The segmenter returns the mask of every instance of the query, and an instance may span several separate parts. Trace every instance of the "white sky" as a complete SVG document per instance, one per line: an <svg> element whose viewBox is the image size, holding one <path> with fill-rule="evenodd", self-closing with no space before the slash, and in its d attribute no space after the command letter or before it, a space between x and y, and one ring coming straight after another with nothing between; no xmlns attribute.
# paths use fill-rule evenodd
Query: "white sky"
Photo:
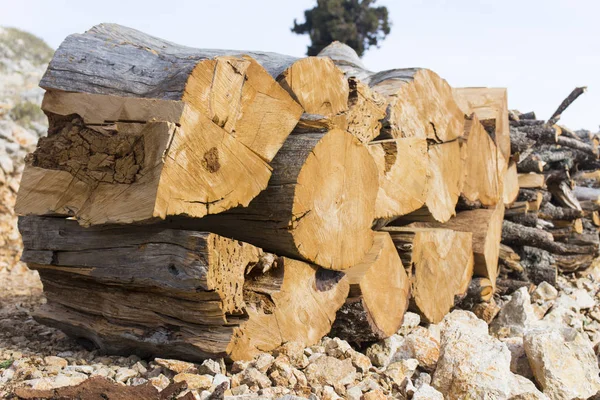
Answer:
<svg viewBox="0 0 600 400"><path fill-rule="evenodd" d="M580 97L564 114L560 122L574 129L584 128L597 131L600 123L600 0L453 0L379 0L377 4L387 6L393 23L392 32L379 48L368 51L363 60L371 70L410 67L424 67L432 69L454 86L496 86L509 88L509 106L524 112L534 110L539 118L547 119L566 95L576 86L588 86L588 92ZM225 48L272 51L298 56L304 55L310 38L290 33L294 18L303 21L303 11L315 5L315 0L140 0L0 0L0 25L21 28L42 37L55 49L68 34L84 31L101 22L114 22L129 26L177 43L202 48Z"/></svg>

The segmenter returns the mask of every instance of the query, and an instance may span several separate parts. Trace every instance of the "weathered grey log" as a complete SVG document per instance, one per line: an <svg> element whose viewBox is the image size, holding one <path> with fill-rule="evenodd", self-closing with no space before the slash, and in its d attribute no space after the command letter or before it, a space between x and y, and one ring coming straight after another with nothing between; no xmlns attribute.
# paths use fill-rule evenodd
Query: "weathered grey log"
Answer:
<svg viewBox="0 0 600 400"><path fill-rule="evenodd" d="M587 90L587 87L577 87L563 100L557 109L548 120L548 125L552 125L556 123L560 118L562 113L582 94Z"/></svg>
<svg viewBox="0 0 600 400"><path fill-rule="evenodd" d="M536 120L536 115L534 111L530 111L532 112L528 112L519 114L519 119L522 120Z"/></svg>
<svg viewBox="0 0 600 400"><path fill-rule="evenodd" d="M532 212L524 213L510 215L505 213L505 219L518 224L529 227L534 227L534 228L538 227L538 218L537 214Z"/></svg>
<svg viewBox="0 0 600 400"><path fill-rule="evenodd" d="M547 251L537 248L525 246L519 250L519 254L521 257L521 263L530 282L537 285L544 281L556 287L557 271L556 262L553 256Z"/></svg>
<svg viewBox="0 0 600 400"><path fill-rule="evenodd" d="M522 132L515 128L511 127L510 131L511 147L511 154L523 153L532 148L536 143L534 139L529 138L525 132Z"/></svg>
<svg viewBox="0 0 600 400"><path fill-rule="evenodd" d="M536 247L550 252L556 254L583 254L592 253L598 250L593 246L579 246L556 242L550 233L540 229L528 227L505 220L503 223L502 236L502 242L510 246L521 246Z"/></svg>
<svg viewBox="0 0 600 400"><path fill-rule="evenodd" d="M517 163L517 169L519 173L537 172L535 173L543 172L545 163L535 154L531 154L526 158L522 160Z"/></svg>
<svg viewBox="0 0 600 400"><path fill-rule="evenodd" d="M548 220L558 220L569 221L577 219L582 217L583 215L581 211L576 209L561 207L556 206L551 203L545 203L540 209L538 214L540 218Z"/></svg>
<svg viewBox="0 0 600 400"><path fill-rule="evenodd" d="M583 142L579 140L568 137L562 136L557 137L557 144L567 147L572 148L585 153L593 157L598 157L598 151L591 145Z"/></svg>
<svg viewBox="0 0 600 400"><path fill-rule="evenodd" d="M525 280L513 279L498 279L496 285L497 289L496 291L498 295L509 295L522 287L527 287L530 292L534 289L534 285L530 282Z"/></svg>
<svg viewBox="0 0 600 400"><path fill-rule="evenodd" d="M542 120L531 120L521 119L518 121L510 121L510 126L518 127L525 126L529 126L542 125L546 122Z"/></svg>
<svg viewBox="0 0 600 400"><path fill-rule="evenodd" d="M600 203L600 189L596 188L592 188L577 186L573 189L573 193L578 200L583 201L589 201L597 203Z"/></svg>

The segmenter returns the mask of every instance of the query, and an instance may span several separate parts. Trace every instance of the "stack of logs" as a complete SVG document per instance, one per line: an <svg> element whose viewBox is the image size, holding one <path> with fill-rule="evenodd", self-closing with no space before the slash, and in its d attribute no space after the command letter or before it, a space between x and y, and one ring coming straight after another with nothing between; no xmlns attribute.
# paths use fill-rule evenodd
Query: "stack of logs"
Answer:
<svg viewBox="0 0 600 400"><path fill-rule="evenodd" d="M587 131L574 132L558 123L561 114L576 98L584 92L586 88L576 88L563 102L548 121L536 119L535 112L522 113L510 111L511 147L514 161L510 166L517 171L518 186L509 197L503 227L500 257L501 273L499 283L507 292L522 286L536 285L543 281L555 284L558 271L568 273L585 270L598 254L600 217L600 162L598 158L598 145L600 138Z"/></svg>
<svg viewBox="0 0 600 400"><path fill-rule="evenodd" d="M334 42L317 57L297 58L271 53L197 49L180 46L119 25L101 24L82 34L70 35L57 50L40 85L47 90L42 107L49 120L48 134L28 157L16 205L24 246L22 260L40 273L48 303L36 312L36 318L108 353L131 353L196 360L212 357L247 359L292 340L311 345L328 333L361 345L396 333L409 306L429 322L438 323L453 306L489 301L495 291L505 204L512 210L521 209L511 196L528 196L532 191L519 191L509 125L506 90L479 88L453 89L430 69L399 69L374 73L366 69L351 48ZM558 236L571 241L567 227L554 225ZM560 242L563 248L582 245Z"/></svg>

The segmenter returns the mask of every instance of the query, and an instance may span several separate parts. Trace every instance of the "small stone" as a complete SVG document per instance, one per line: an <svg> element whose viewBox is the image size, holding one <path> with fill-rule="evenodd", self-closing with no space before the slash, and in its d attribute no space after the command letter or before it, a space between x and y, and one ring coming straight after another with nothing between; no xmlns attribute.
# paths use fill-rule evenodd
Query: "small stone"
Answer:
<svg viewBox="0 0 600 400"><path fill-rule="evenodd" d="M46 356L48 357L44 357L44 361L45 365L49 366L53 366L63 368L67 366L68 364L67 360L63 358L54 356Z"/></svg>
<svg viewBox="0 0 600 400"><path fill-rule="evenodd" d="M173 376L173 381L177 383L184 381L187 383L188 389L195 390L203 390L210 389L213 385L213 381L212 376L208 375L200 375L189 373L180 373L174 377Z"/></svg>
<svg viewBox="0 0 600 400"><path fill-rule="evenodd" d="M194 364L187 362L178 360L170 359L155 358L155 363L161 366L178 374L181 373L197 373L197 368Z"/></svg>
<svg viewBox="0 0 600 400"><path fill-rule="evenodd" d="M311 348L305 349L311 353L306 355L303 343L292 341L293 342L288 342L279 347L274 353L276 355L282 354L288 357L289 360L293 367L302 369L306 367L309 362L307 357L313 354Z"/></svg>
<svg viewBox="0 0 600 400"><path fill-rule="evenodd" d="M221 384L225 382L231 383L230 382L230 378L225 375L219 373L213 376L212 384L213 388L215 388Z"/></svg>
<svg viewBox="0 0 600 400"><path fill-rule="evenodd" d="M388 365L384 372L384 375L391 379L396 385L401 386L406 379L411 379L419 365L419 362L415 359L408 359L392 363Z"/></svg>
<svg viewBox="0 0 600 400"><path fill-rule="evenodd" d="M244 371L250 364L250 362L248 361L236 361L232 364L231 368L231 372L234 374Z"/></svg>
<svg viewBox="0 0 600 400"><path fill-rule="evenodd" d="M290 363L288 357L284 355L279 355L275 360L269 371L269 376L271 380L275 386L295 387L297 380L293 373L293 368Z"/></svg>
<svg viewBox="0 0 600 400"><path fill-rule="evenodd" d="M96 376L94 375L102 376L108 378L114 378L115 376L115 371L107 367L103 366L102 366L95 369L91 376Z"/></svg>
<svg viewBox="0 0 600 400"><path fill-rule="evenodd" d="M118 382L125 383L128 379L136 377L138 375L137 371L134 370L129 368L121 367L116 372L114 379Z"/></svg>
<svg viewBox="0 0 600 400"><path fill-rule="evenodd" d="M420 315L412 312L405 312L403 322L397 334L405 336L409 334L420 324L421 320Z"/></svg>
<svg viewBox="0 0 600 400"><path fill-rule="evenodd" d="M238 396L246 394L249 390L249 389L248 385L244 384L234 387L231 388L231 392L233 396Z"/></svg>
<svg viewBox="0 0 600 400"><path fill-rule="evenodd" d="M89 375L93 373L94 371L94 367L86 365L69 365L64 368L65 371L73 372L77 372Z"/></svg>
<svg viewBox="0 0 600 400"><path fill-rule="evenodd" d="M558 297L558 292L556 288L550 284L544 281L539 284L531 295L531 300L537 303L542 303L554 300Z"/></svg>
<svg viewBox="0 0 600 400"><path fill-rule="evenodd" d="M263 389L271 386L271 382L267 375L266 375L256 368L254 367L249 367L241 372L233 376L231 382L231 386L234 387L245 384L252 388L254 385L258 388Z"/></svg>
<svg viewBox="0 0 600 400"><path fill-rule="evenodd" d="M143 375L147 373L147 368L142 364L143 363L137 362L130 368L132 369L137 372L139 373L137 374Z"/></svg>
<svg viewBox="0 0 600 400"><path fill-rule="evenodd" d="M208 359L203 361L201 365L197 367L198 374L205 375L214 375L222 373L220 364L218 362L211 359Z"/></svg>
<svg viewBox="0 0 600 400"><path fill-rule="evenodd" d="M265 373L267 372L269 368L273 363L275 359L271 354L265 353L261 353L251 362L251 366L252 366L260 371L260 372Z"/></svg>
<svg viewBox="0 0 600 400"><path fill-rule="evenodd" d="M590 342L585 336L572 329L564 329L560 330L545 328L528 332L524 338L524 347L536 380L543 389L544 394L553 399L563 399L586 398L596 394L600 389L600 371L597 360Z"/></svg>
<svg viewBox="0 0 600 400"><path fill-rule="evenodd" d="M414 384L416 388L419 388L420 386L425 384L430 385L432 379L430 374L423 372L421 372L416 379L415 378Z"/></svg>
<svg viewBox="0 0 600 400"><path fill-rule="evenodd" d="M364 374L365 373L369 370L372 366L370 359L365 355L357 351L351 350L351 355L350 359L352 360L352 364L356 367L357 370Z"/></svg>
<svg viewBox="0 0 600 400"><path fill-rule="evenodd" d="M333 357L340 359L345 359L352 350L351 346L344 340L338 338L334 338L327 341L325 345L325 351L328 356Z"/></svg>
<svg viewBox="0 0 600 400"><path fill-rule="evenodd" d="M274 398L281 399L285 398L290 399L294 399L297 397L293 396L285 396L291 391L287 388L281 387L267 387L269 388L260 389L259 394L262 398L267 398L272 399Z"/></svg>
<svg viewBox="0 0 600 400"><path fill-rule="evenodd" d="M506 303L490 326L490 332L499 337L507 337L522 336L526 330L531 328L537 324L539 324L539 320L533 310L531 303L531 299L526 287L522 287L513 293L511 299Z"/></svg>
<svg viewBox="0 0 600 400"><path fill-rule="evenodd" d="M376 389L364 394L362 398L364 400L387 400L387 397L381 389Z"/></svg>
<svg viewBox="0 0 600 400"><path fill-rule="evenodd" d="M130 379L129 384L132 386L136 386L144 384L148 382L148 380L144 378L139 377L135 377Z"/></svg>
<svg viewBox="0 0 600 400"><path fill-rule="evenodd" d="M31 380L24 381L23 383L30 386L35 390L48 390L55 389L60 387L69 386L73 386L77 385L87 379L86 375L81 376L73 377L60 374L55 377L40 378Z"/></svg>
<svg viewBox="0 0 600 400"><path fill-rule="evenodd" d="M536 317L537 318L541 320L547 313L549 309L551 309L553 305L553 301L551 301L540 304L532 304L532 306L534 313Z"/></svg>
<svg viewBox="0 0 600 400"><path fill-rule="evenodd" d="M594 300L586 290L582 289L577 289L569 296L574 299L580 309L588 309L593 308L596 304Z"/></svg>
<svg viewBox="0 0 600 400"><path fill-rule="evenodd" d="M524 348L523 341L523 337L514 337L510 338L504 338L500 340L505 343L511 354L510 370L514 373L525 377L531 380L533 379L533 373L530 367L528 359Z"/></svg>
<svg viewBox="0 0 600 400"><path fill-rule="evenodd" d="M308 386L308 382L306 377L304 373L298 369L294 368L293 367L292 372L297 381L297 385L300 387L306 387Z"/></svg>
<svg viewBox="0 0 600 400"><path fill-rule="evenodd" d="M413 395L412 400L444 400L443 394L438 391L434 388L428 384L422 384Z"/></svg>
<svg viewBox="0 0 600 400"><path fill-rule="evenodd" d="M337 388L338 385L343 386L353 383L356 375L356 371L350 359L340 360L336 358L328 356L323 356L307 367L304 372L308 381L312 385L329 385Z"/></svg>
<svg viewBox="0 0 600 400"><path fill-rule="evenodd" d="M436 340L428 329L421 327L417 327L413 332L409 334L393 356L391 360L392 363L402 360L411 359L416 359L421 367L427 371L432 371L434 370L438 360L440 351L440 345L438 340Z"/></svg>
<svg viewBox="0 0 600 400"><path fill-rule="evenodd" d="M349 388L348 388L346 392L346 396L348 400L361 400L362 394L363 394L361 388L357 386L353 386Z"/></svg>
<svg viewBox="0 0 600 400"><path fill-rule="evenodd" d="M322 395L321 399L324 400L340 400L342 399L335 391L333 387L329 386L324 386Z"/></svg>
<svg viewBox="0 0 600 400"><path fill-rule="evenodd" d="M387 366L390 362L392 357L397 351L401 344L403 343L404 339L401 335L393 335L383 340L372 345L366 350L366 354L370 359L373 365L379 367L383 367Z"/></svg>

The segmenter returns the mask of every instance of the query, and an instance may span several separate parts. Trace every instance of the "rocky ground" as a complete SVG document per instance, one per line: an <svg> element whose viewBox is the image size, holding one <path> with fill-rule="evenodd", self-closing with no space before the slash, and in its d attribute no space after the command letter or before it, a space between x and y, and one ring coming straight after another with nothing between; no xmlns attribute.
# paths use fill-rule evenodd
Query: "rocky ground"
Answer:
<svg viewBox="0 0 600 400"><path fill-rule="evenodd" d="M587 271L559 278L559 289L543 283L529 293L524 287L509 297L498 299L501 309L489 325L471 312L455 309L441 324L429 325L421 322L418 314L408 313L401 329L390 338L362 349L354 349L346 341L325 337L319 344L306 348L296 343L288 343L271 354L262 354L252 361L227 364L222 360L208 360L201 364L162 359L143 360L135 356L124 357L106 356L86 349L57 330L38 324L31 316L33 309L44 301L38 276L18 261L21 247L13 207L24 157L45 130L44 119L38 107L43 92L36 86L52 51L40 41L22 32L0 28L0 398L186 399L260 399L265 398L346 399L579 399L594 398L600 389L600 378L596 351L600 342L600 262L594 263Z"/></svg>

